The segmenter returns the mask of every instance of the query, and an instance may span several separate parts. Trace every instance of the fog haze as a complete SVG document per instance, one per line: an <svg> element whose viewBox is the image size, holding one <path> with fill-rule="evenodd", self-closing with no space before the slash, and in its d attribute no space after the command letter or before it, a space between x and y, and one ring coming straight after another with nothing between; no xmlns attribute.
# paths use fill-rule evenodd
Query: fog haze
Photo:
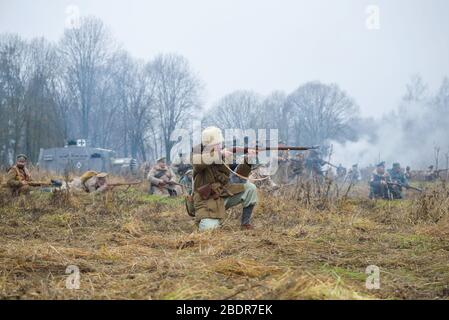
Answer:
<svg viewBox="0 0 449 320"><path fill-rule="evenodd" d="M226 94L238 89L249 89L265 95L274 90L292 91L307 81L318 80L325 83L336 83L357 101L364 116L378 116L396 108L405 90L405 85L411 75L420 73L431 88L437 88L449 69L449 21L445 15L449 10L449 2L443 0L421 1L416 0L376 1L347 0L343 1L286 1L249 0L243 1L170 0L166 1L102 1L55 1L49 0L27 1L22 0L10 1L0 0L0 33L8 32L17 33L27 38L42 36L54 41L61 37L67 16L66 9L68 5L77 5L82 16L93 15L103 20L119 43L135 57L147 59L159 53L176 52L186 57L205 85L204 104L208 107ZM365 10L368 5L377 5L380 10L380 30L369 30L366 26L367 14Z"/></svg>

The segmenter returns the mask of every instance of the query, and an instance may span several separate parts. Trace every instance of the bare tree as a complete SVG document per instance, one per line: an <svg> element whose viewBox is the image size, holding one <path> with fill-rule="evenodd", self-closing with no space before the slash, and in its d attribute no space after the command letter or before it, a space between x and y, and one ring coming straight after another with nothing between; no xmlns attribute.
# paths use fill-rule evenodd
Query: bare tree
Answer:
<svg viewBox="0 0 449 320"><path fill-rule="evenodd" d="M406 93L403 97L403 101L408 102L416 102L420 101L424 99L427 93L428 88L427 84L425 84L420 74L416 74L411 77L410 81L406 86Z"/></svg>
<svg viewBox="0 0 449 320"><path fill-rule="evenodd" d="M265 98L262 104L260 112L261 116L260 123L260 128L273 129L277 129L279 133L279 138L286 142L289 140L289 126L288 111L286 101L287 101L287 97L285 93L280 91L275 91Z"/></svg>
<svg viewBox="0 0 449 320"><path fill-rule="evenodd" d="M116 63L120 68L116 75L114 91L117 92L117 100L120 106L121 123L119 125L121 137L117 139L122 141L122 147L124 155L130 155L136 159L139 155L142 160L146 161L147 156L145 142L146 138L155 115L154 109L154 93L155 81L152 82L150 76L146 70L144 62L132 59L126 52L122 52L117 58Z"/></svg>
<svg viewBox="0 0 449 320"><path fill-rule="evenodd" d="M289 115L288 116L292 121L295 137L295 143L318 144L322 144L329 139L336 140L345 140L348 132L350 121L357 115L358 107L352 98L351 98L335 84L328 85L317 82L309 82L299 88L288 96L287 102Z"/></svg>
<svg viewBox="0 0 449 320"><path fill-rule="evenodd" d="M42 38L31 41L29 48L30 60L29 71L30 75L28 83L26 84L25 103L25 109L22 118L24 122L24 130L23 134L24 144L23 152L27 153L32 161L37 161L40 148L45 148L57 146L63 146L64 141L63 128L63 119L59 117L57 110L57 105L54 99L55 93L51 84L58 71L57 64L57 55L55 47L44 39Z"/></svg>
<svg viewBox="0 0 449 320"><path fill-rule="evenodd" d="M206 115L205 122L208 125L213 125L224 129L228 128L237 129L256 129L260 123L261 117L262 98L257 94L251 91L236 91L227 95L218 101L216 105L212 107Z"/></svg>
<svg viewBox="0 0 449 320"><path fill-rule="evenodd" d="M5 34L0 39L0 85L2 96L0 104L1 108L0 133L1 142L3 147L2 154L2 159L4 163L8 162L10 158L18 153L22 142L22 135L25 123L23 116L25 108L25 99L26 87L29 77L29 65L30 57L28 48L28 44L17 35Z"/></svg>
<svg viewBox="0 0 449 320"><path fill-rule="evenodd" d="M449 78L445 77L436 95L434 100L434 104L436 107L437 111L441 114L446 114L449 110Z"/></svg>
<svg viewBox="0 0 449 320"><path fill-rule="evenodd" d="M108 31L100 19L91 17L86 17L81 19L79 28L66 29L63 37L60 43L60 51L66 60L66 73L68 85L77 99L81 121L81 133L84 138L89 138L89 117L93 106L97 81L102 69L106 66L111 55L113 43Z"/></svg>
<svg viewBox="0 0 449 320"><path fill-rule="evenodd" d="M156 115L159 123L160 135L162 139L166 157L170 161L170 150L174 143L170 138L174 130L178 127L187 124L187 120L192 118L195 111L200 110L200 94L202 86L196 75L192 72L188 62L184 57L174 54L164 54L158 56L147 65L147 71L150 77L151 82L154 87L154 105L157 111Z"/></svg>

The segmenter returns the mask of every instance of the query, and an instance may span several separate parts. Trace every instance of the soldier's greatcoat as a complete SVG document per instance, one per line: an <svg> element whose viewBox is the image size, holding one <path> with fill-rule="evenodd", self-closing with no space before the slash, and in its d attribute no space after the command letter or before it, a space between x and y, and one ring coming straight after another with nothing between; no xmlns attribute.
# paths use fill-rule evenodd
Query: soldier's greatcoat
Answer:
<svg viewBox="0 0 449 320"><path fill-rule="evenodd" d="M169 196L171 190L178 192L174 186L169 185L170 182L175 182L175 175L170 167L166 166L164 167L158 164L156 164L150 171L148 175L148 179L150 182L150 193L157 195ZM161 187L158 185L162 182L164 182L167 184L165 186Z"/></svg>
<svg viewBox="0 0 449 320"><path fill-rule="evenodd" d="M383 174L378 174L375 170L372 174L370 182L370 198L373 199L389 199L389 188L387 184L381 183L383 182L388 183L386 182L391 182L391 180L390 175L386 172Z"/></svg>
<svg viewBox="0 0 449 320"><path fill-rule="evenodd" d="M8 171L6 179L7 183L7 185L10 189L13 195L17 195L19 194L26 193L30 190L28 186L24 186L22 185L22 181L27 181L27 182L32 180L31 176L29 172L25 167L22 169L18 168L17 165L13 165Z"/></svg>
<svg viewBox="0 0 449 320"><path fill-rule="evenodd" d="M244 184L233 184L229 182L231 173L224 163L219 163L207 164L201 154L200 146L196 146L194 150L192 157L194 184L194 190L193 197L195 212L195 218L199 221L206 218L215 219L223 219L225 216L225 203L224 199L245 191L245 187ZM209 184L214 192L209 198L203 199L198 191L198 189ZM250 171L251 167L246 163L240 165L244 167L246 166L249 168L242 168ZM212 153L210 157L214 157Z"/></svg>
<svg viewBox="0 0 449 320"><path fill-rule="evenodd" d="M389 172L390 178L393 183L398 183L407 187L409 183L405 175L402 171L396 171L392 168ZM393 185L390 187L390 191L392 195L393 199L402 199L403 197L402 190L402 186Z"/></svg>

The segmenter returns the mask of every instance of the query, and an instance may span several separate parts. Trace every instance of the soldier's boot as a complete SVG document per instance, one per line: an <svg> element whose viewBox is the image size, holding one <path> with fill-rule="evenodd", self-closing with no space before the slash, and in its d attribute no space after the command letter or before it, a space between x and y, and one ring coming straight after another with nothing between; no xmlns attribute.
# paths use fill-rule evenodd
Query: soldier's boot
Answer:
<svg viewBox="0 0 449 320"><path fill-rule="evenodd" d="M253 205L243 208L243 211L241 221L241 228L247 230L254 229L254 227L251 223L251 219L253 210L255 206Z"/></svg>

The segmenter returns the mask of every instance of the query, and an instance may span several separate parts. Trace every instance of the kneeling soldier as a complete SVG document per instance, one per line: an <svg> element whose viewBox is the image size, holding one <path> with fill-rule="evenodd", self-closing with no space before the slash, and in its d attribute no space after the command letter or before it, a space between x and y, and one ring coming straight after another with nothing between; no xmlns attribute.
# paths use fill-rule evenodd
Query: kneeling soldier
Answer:
<svg viewBox="0 0 449 320"><path fill-rule="evenodd" d="M17 156L15 165L11 167L8 171L7 178L6 177L8 187L11 191L13 196L19 196L17 195L27 194L30 192L30 188L29 184L32 180L31 175L26 167L27 161L27 157L22 154Z"/></svg>
<svg viewBox="0 0 449 320"><path fill-rule="evenodd" d="M202 141L201 145L194 148L192 155L194 185L193 198L193 205L196 219L199 224L199 231L218 228L221 220L225 217L225 210L242 203L243 209L241 223L242 229L252 229L251 220L252 212L257 202L257 190L255 185L245 180L245 183L230 183L231 170L226 163L232 163L233 154L232 152L222 148L223 137L220 129L215 127L207 127L202 133ZM246 158L245 163L239 165L241 172L246 171L248 177L251 167ZM254 156L256 152L249 150L248 156Z"/></svg>
<svg viewBox="0 0 449 320"><path fill-rule="evenodd" d="M389 185L390 189L390 192L393 199L403 199L403 187L408 187L409 183L399 163L394 163L392 167L388 172L389 173L392 184Z"/></svg>
<svg viewBox="0 0 449 320"><path fill-rule="evenodd" d="M171 168L166 164L166 157L162 157L157 160L156 165L151 169L147 177L150 183L150 193L155 195L166 196L175 196L180 192L176 188L177 185L175 179L175 175Z"/></svg>
<svg viewBox="0 0 449 320"><path fill-rule="evenodd" d="M388 185L391 181L390 175L385 171L385 162L382 162L378 164L377 163L375 171L372 174L370 182L370 192L369 199L384 199L389 200L390 198L389 186Z"/></svg>

